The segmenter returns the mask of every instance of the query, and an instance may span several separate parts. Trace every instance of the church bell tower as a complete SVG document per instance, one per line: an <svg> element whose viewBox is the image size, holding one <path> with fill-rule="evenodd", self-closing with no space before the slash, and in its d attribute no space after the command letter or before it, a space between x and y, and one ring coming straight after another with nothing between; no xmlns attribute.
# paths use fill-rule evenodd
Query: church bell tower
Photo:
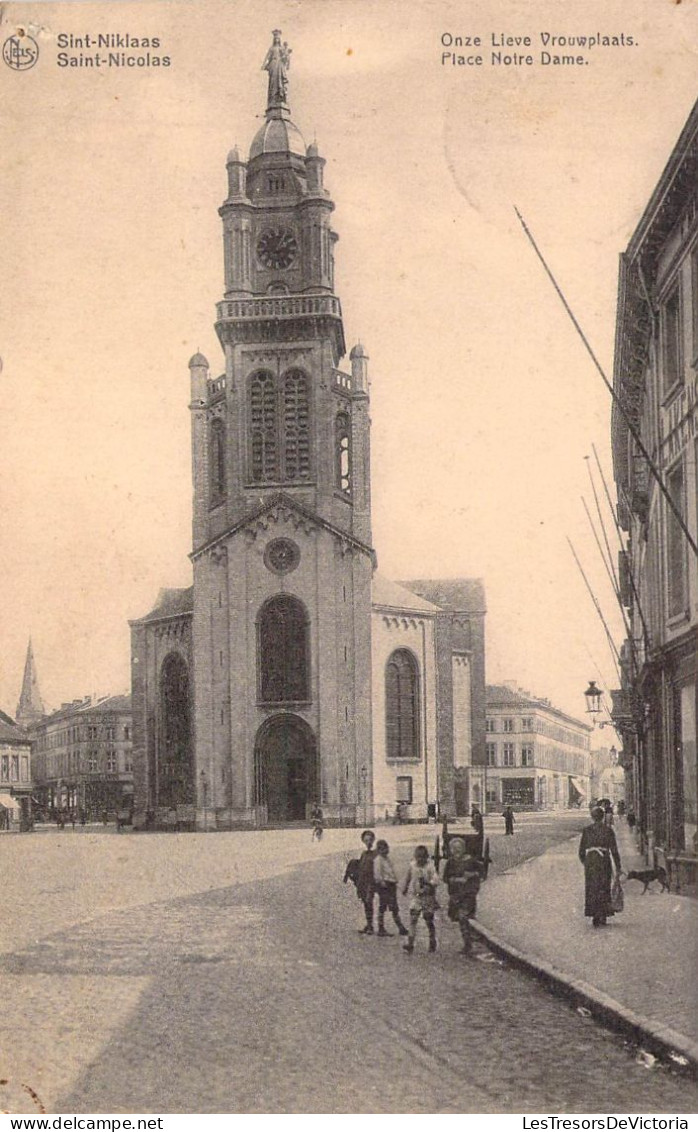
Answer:
<svg viewBox="0 0 698 1132"><path fill-rule="evenodd" d="M324 162L315 143L307 147L291 118L287 92L291 51L276 30L262 67L268 78L266 114L245 161L236 147L227 159L227 195L220 209L223 229L224 292L217 308L216 329L225 357L225 371L213 378L201 353L190 361L194 506L193 515L194 610L193 615L194 719L198 805L215 811L221 823L305 820L313 803L320 802L328 819L356 820L371 780L371 584L374 556L371 543L368 360L360 344L351 351L349 373L338 368L346 350L340 302L334 288L333 203L324 184Z"/></svg>

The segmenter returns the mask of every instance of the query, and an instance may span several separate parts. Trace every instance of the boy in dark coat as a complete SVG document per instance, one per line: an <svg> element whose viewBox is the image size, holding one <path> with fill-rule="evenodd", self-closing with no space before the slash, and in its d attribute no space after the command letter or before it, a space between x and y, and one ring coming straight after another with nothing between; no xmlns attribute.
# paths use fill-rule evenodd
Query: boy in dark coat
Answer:
<svg viewBox="0 0 698 1132"><path fill-rule="evenodd" d="M375 841L375 833L370 830L364 830L361 835L361 840L364 846L364 850L359 859L356 884L357 894L363 905L366 919L365 927L360 930L360 934L374 934L373 919L375 889L374 870L374 862L376 854L373 848Z"/></svg>

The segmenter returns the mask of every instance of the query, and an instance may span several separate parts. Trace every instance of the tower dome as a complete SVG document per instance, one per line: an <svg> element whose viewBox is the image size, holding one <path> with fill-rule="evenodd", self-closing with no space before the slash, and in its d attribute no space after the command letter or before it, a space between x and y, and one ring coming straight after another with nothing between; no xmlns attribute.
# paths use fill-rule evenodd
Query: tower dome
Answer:
<svg viewBox="0 0 698 1132"><path fill-rule="evenodd" d="M191 358L188 364L189 368L192 368L201 366L209 368L209 363L205 356L199 352L196 352Z"/></svg>
<svg viewBox="0 0 698 1132"><path fill-rule="evenodd" d="M269 116L265 121L253 139L250 150L249 159L251 160L264 154L281 153L289 153L302 157L306 155L306 146L301 132L290 119Z"/></svg>

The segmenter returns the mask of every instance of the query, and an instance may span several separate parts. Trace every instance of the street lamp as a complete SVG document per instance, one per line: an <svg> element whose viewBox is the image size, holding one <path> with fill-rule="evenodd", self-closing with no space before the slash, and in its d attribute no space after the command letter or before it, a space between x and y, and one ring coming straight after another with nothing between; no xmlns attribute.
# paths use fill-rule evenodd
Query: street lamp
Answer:
<svg viewBox="0 0 698 1132"><path fill-rule="evenodd" d="M367 817L367 783L368 771L366 766L364 763L361 768L360 773L362 784L363 808L364 820L363 824L366 825L368 820Z"/></svg>
<svg viewBox="0 0 698 1132"><path fill-rule="evenodd" d="M602 694L593 680L590 680L589 685L584 694L587 701L587 713L592 714L598 714L600 711L601 698Z"/></svg>
<svg viewBox="0 0 698 1132"><path fill-rule="evenodd" d="M207 827L208 823L207 818L207 804L208 784L205 770L202 769L200 774L202 793L203 812L204 822L204 832L208 832Z"/></svg>

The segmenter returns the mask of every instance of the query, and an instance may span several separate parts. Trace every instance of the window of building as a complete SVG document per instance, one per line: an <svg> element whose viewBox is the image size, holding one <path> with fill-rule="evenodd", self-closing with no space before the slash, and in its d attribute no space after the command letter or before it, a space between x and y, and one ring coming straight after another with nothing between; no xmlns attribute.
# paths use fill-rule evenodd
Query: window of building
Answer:
<svg viewBox="0 0 698 1132"><path fill-rule="evenodd" d="M129 739L130 741L130 726L126 725L125 727L124 725L124 740L128 741Z"/></svg>
<svg viewBox="0 0 698 1132"><path fill-rule="evenodd" d="M524 717L522 721L522 730L527 732L533 731L533 721L532 717Z"/></svg>
<svg viewBox="0 0 698 1132"><path fill-rule="evenodd" d="M249 407L250 418L251 468L252 480L256 482L279 480L277 424L277 408L275 383L273 375L268 372L261 372L254 375L250 382Z"/></svg>
<svg viewBox="0 0 698 1132"><path fill-rule="evenodd" d="M263 606L258 619L258 664L260 701L266 703L302 702L310 699L310 663L307 619L304 608L298 600L289 594L279 594Z"/></svg>
<svg viewBox="0 0 698 1132"><path fill-rule="evenodd" d="M398 776L396 780L396 801L399 803L411 804L413 799L413 780L411 776Z"/></svg>
<svg viewBox="0 0 698 1132"><path fill-rule="evenodd" d="M503 722L503 731L506 733L510 733L514 732L514 720L510 718L506 718Z"/></svg>
<svg viewBox="0 0 698 1132"><path fill-rule="evenodd" d="M497 789L496 785L492 784L487 784L486 791L486 800L488 804L497 804Z"/></svg>
<svg viewBox="0 0 698 1132"><path fill-rule="evenodd" d="M87 766L88 772L95 773L98 769L98 752L94 750L91 750L88 755Z"/></svg>
<svg viewBox="0 0 698 1132"><path fill-rule="evenodd" d="M336 467L335 472L337 488L345 495L351 495L351 443L350 420L348 413L339 413L335 421L335 453Z"/></svg>
<svg viewBox="0 0 698 1132"><path fill-rule="evenodd" d="M283 421L284 443L283 447L284 463L284 480L308 480L310 473L310 410L308 377L300 370L292 370L284 376L283 389Z"/></svg>
<svg viewBox="0 0 698 1132"><path fill-rule="evenodd" d="M210 492L212 500L218 499L225 495L227 486L226 475L226 429L225 422L218 416L211 421L209 433L209 458Z"/></svg>
<svg viewBox="0 0 698 1132"><path fill-rule="evenodd" d="M522 745L521 760L521 765L527 767L532 767L534 764L534 750L533 745L527 744Z"/></svg>
<svg viewBox="0 0 698 1132"><path fill-rule="evenodd" d="M494 733L496 730L496 721L489 717L486 721L486 725L485 730L489 733Z"/></svg>
<svg viewBox="0 0 698 1132"><path fill-rule="evenodd" d="M663 389L666 394L673 386L683 379L682 323L680 291L678 285L667 299L662 312Z"/></svg>
<svg viewBox="0 0 698 1132"><path fill-rule="evenodd" d="M503 766L515 766L515 745L512 743L503 743Z"/></svg>
<svg viewBox="0 0 698 1132"><path fill-rule="evenodd" d="M419 694L419 675L417 663L413 654L408 649L398 649L393 652L387 661L385 682L386 700L386 752L389 759L403 758L418 759L420 755Z"/></svg>
<svg viewBox="0 0 698 1132"><path fill-rule="evenodd" d="M115 729L113 725L105 727L105 737L107 741L113 742L115 738Z"/></svg>
<svg viewBox="0 0 698 1132"><path fill-rule="evenodd" d="M488 766L497 766L496 753L496 743L488 743L486 745L486 760Z"/></svg>
<svg viewBox="0 0 698 1132"><path fill-rule="evenodd" d="M124 768L125 772L129 773L133 772L133 758L131 753L127 752L124 756Z"/></svg>
<svg viewBox="0 0 698 1132"><path fill-rule="evenodd" d="M11 755L10 773L10 777L11 781L16 782L19 780L19 756L15 755Z"/></svg>
<svg viewBox="0 0 698 1132"><path fill-rule="evenodd" d="M686 605L686 550L685 537L675 514L667 505L667 563L669 616L677 616L685 612ZM681 515L685 517L684 484L683 464L679 463L667 476L667 486L670 497Z"/></svg>
<svg viewBox="0 0 698 1132"><path fill-rule="evenodd" d="M116 773L117 769L117 760L116 751L113 749L108 749L106 756L106 769L107 773Z"/></svg>
<svg viewBox="0 0 698 1132"><path fill-rule="evenodd" d="M6 782L9 781L9 756L3 754L1 765L1 774L2 780Z"/></svg>

